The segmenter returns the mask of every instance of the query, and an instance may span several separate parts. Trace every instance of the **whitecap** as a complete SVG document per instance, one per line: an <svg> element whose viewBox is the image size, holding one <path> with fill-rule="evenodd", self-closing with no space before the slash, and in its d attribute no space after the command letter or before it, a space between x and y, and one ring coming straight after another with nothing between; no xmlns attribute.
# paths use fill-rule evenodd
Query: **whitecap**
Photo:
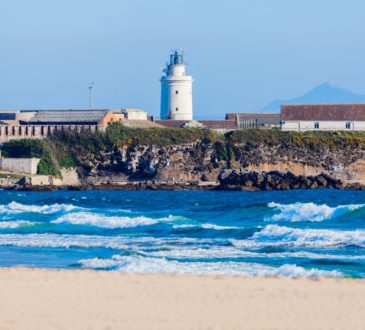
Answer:
<svg viewBox="0 0 365 330"><path fill-rule="evenodd" d="M85 259L78 261L83 268L100 269L113 269L125 272L144 273L175 273L186 274L207 275L211 274L220 275L236 275L251 276L274 277L280 276L291 277L339 277L343 276L342 272L321 270L313 268L307 269L294 265L286 264L280 267L274 267L256 263L238 262L182 262L167 260L163 258L147 258L139 256L123 256L115 255L111 258L107 259L97 258Z"/></svg>
<svg viewBox="0 0 365 330"><path fill-rule="evenodd" d="M207 223L206 224L202 224L201 227L205 229L222 230L241 229L239 228L241 227L227 226L223 226Z"/></svg>
<svg viewBox="0 0 365 330"><path fill-rule="evenodd" d="M23 220L20 220L16 221L0 221L0 229L16 229L22 227L33 226L39 224L38 222L32 222Z"/></svg>
<svg viewBox="0 0 365 330"><path fill-rule="evenodd" d="M0 246L7 246L5 245L23 247L47 247L56 248L61 247L65 248L74 247L88 248L101 247L122 250L126 249L133 250L143 249L147 245L162 248L165 246L182 244L198 244L211 243L211 239L179 238L164 238L142 237L134 237L112 236L90 235L53 234L48 233L46 234L0 234Z"/></svg>
<svg viewBox="0 0 365 330"><path fill-rule="evenodd" d="M325 204L320 205L313 203L297 203L285 205L286 204L273 203L269 203L267 207L273 208L281 212L265 220L282 221L299 222L303 221L318 222L333 219L341 216L353 211L364 207L364 204L354 205L342 205L335 207L331 207Z"/></svg>
<svg viewBox="0 0 365 330"><path fill-rule="evenodd" d="M52 214L60 212L67 212L77 210L81 208L70 204L60 204L56 203L51 205L31 205L21 204L16 202L12 202L6 205L0 205L0 213L15 214L23 213L27 212L34 213L48 214Z"/></svg>
<svg viewBox="0 0 365 330"><path fill-rule="evenodd" d="M62 216L57 219L51 222L57 224L63 223L67 223L75 225L85 225L98 227L111 229L124 228L128 228L142 226L146 226L155 224L159 222L173 221L178 218L171 216L165 218L155 219L142 216L136 217L126 217L110 216L102 214L98 214L89 212L80 212L76 213L70 213Z"/></svg>
<svg viewBox="0 0 365 330"><path fill-rule="evenodd" d="M362 246L365 245L365 230L345 231L325 229L303 229L274 225L268 225L261 230L253 234L249 239L243 240L239 240L231 239L230 241L235 247L242 248L251 248L269 246L305 246L321 248L322 247L331 247L353 244Z"/></svg>
<svg viewBox="0 0 365 330"><path fill-rule="evenodd" d="M240 227L226 226L222 226L209 223L206 223L202 224L189 224L173 225L173 228L176 229L180 229L199 228L216 230L226 230L237 229L241 229Z"/></svg>

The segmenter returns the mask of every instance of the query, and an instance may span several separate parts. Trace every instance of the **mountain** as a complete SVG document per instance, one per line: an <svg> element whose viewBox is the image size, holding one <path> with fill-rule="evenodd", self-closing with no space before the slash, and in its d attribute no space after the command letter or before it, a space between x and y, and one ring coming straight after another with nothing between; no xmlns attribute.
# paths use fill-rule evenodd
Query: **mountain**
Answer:
<svg viewBox="0 0 365 330"><path fill-rule="evenodd" d="M334 86L327 82L320 85L303 95L289 100L277 100L272 102L265 107L258 111L264 113L280 112L280 104L289 104L328 103L356 103L365 102L365 95L360 94L344 89Z"/></svg>

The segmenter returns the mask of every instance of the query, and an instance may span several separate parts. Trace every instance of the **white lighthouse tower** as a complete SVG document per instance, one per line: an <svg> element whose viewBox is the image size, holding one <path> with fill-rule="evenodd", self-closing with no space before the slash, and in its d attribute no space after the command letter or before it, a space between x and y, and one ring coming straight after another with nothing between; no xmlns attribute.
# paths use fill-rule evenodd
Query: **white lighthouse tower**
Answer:
<svg viewBox="0 0 365 330"><path fill-rule="evenodd" d="M183 52L175 51L170 56L170 62L166 64L166 68L164 69L165 75L161 77L161 110L160 115L161 119L182 120L193 120L192 85L193 80L191 76L186 76L185 73L186 66L184 59Z"/></svg>

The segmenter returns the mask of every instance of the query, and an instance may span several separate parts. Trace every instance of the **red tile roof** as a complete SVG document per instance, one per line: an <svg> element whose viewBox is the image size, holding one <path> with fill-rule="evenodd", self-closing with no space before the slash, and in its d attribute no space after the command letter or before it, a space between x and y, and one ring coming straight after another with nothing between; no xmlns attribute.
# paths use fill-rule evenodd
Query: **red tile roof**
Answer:
<svg viewBox="0 0 365 330"><path fill-rule="evenodd" d="M365 121L365 103L360 103L356 104L318 104L296 105L281 105L281 121L302 120L307 120L330 121L328 120L337 121Z"/></svg>
<svg viewBox="0 0 365 330"><path fill-rule="evenodd" d="M204 125L204 127L214 129L237 129L237 125L235 121L231 120L200 120L198 121Z"/></svg>

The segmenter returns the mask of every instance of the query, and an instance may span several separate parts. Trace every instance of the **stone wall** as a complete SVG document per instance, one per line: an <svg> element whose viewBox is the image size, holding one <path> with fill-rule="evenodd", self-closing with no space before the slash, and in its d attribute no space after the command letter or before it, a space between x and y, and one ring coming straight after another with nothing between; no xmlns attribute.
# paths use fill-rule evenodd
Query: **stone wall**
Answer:
<svg viewBox="0 0 365 330"><path fill-rule="evenodd" d="M33 174L31 175L37 174L37 169L40 159L34 158L0 158L0 168L1 170L15 173L28 174Z"/></svg>

